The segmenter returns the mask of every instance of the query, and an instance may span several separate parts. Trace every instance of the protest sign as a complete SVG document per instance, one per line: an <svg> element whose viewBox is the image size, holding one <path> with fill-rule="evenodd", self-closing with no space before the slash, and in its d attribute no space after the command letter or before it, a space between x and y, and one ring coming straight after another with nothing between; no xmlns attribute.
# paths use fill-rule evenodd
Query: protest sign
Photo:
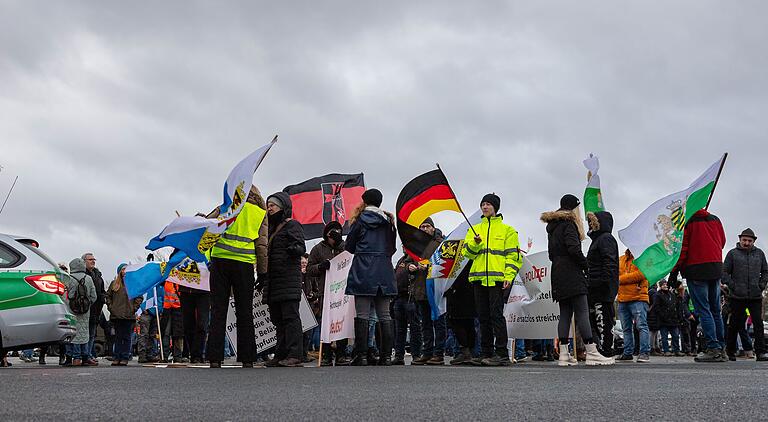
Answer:
<svg viewBox="0 0 768 422"><path fill-rule="evenodd" d="M519 339L550 339L557 336L557 327L559 320L559 307L552 299L551 276L551 263L546 252L540 252L525 257L522 267L512 286L509 298L504 309L504 313L509 337Z"/></svg>
<svg viewBox="0 0 768 422"><path fill-rule="evenodd" d="M263 294L257 290L254 292L253 311L253 317L255 333L256 352L262 352L277 345L277 341L275 327L271 322L270 314L267 303L263 302ZM237 328L234 299L230 296L225 332L229 339L233 349L237 354ZM305 295L302 293L299 309L302 325L302 331L305 332L316 327L317 323Z"/></svg>
<svg viewBox="0 0 768 422"><path fill-rule="evenodd" d="M353 259L353 255L345 251L332 259L330 269L326 272L321 329L321 342L326 343L342 339L354 337L354 324L355 312L354 297L344 294L346 289L349 270Z"/></svg>

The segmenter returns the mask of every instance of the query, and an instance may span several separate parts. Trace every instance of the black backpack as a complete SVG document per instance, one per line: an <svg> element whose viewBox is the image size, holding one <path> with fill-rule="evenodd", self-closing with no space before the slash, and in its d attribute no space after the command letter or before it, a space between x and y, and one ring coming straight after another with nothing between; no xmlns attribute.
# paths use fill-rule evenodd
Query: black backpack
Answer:
<svg viewBox="0 0 768 422"><path fill-rule="evenodd" d="M81 280L77 280L78 284L74 292L70 291L68 292L69 306L73 313L80 315L87 313L91 307L91 302L88 296L88 290L85 284L85 279L86 275L85 274Z"/></svg>

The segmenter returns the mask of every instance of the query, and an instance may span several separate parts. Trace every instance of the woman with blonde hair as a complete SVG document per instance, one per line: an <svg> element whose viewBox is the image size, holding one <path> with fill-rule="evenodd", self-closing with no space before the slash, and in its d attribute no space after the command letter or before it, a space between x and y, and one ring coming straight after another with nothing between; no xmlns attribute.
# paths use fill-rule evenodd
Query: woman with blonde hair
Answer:
<svg viewBox="0 0 768 422"><path fill-rule="evenodd" d="M382 330L378 365L387 366L391 365L391 358L394 336L394 329L389 308L391 299L397 295L394 271L391 259L396 250L396 232L393 215L380 209L383 197L378 189L369 189L362 194L363 203L354 212L351 219L352 225L346 240L345 250L355 255L351 264L345 294L354 296L356 316L354 323L355 339L353 366L375 365L378 363L367 361L368 340L372 306L374 307Z"/></svg>
<svg viewBox="0 0 768 422"><path fill-rule="evenodd" d="M112 366L127 366L129 360L131 343L131 334L133 330L136 319L136 313L144 299L141 296L130 300L128 296L124 281L126 263L118 266L116 278L112 282L106 292L106 301L110 314L110 321L114 328L115 332L115 340Z"/></svg>
<svg viewBox="0 0 768 422"><path fill-rule="evenodd" d="M588 288L585 272L588 268L587 260L582 251L581 242L586 238L579 209L580 201L574 195L566 194L560 199L560 208L555 211L542 213L541 221L547 224L549 258L552 263L551 279L553 300L559 303L560 315L558 327L558 335L560 342L559 366L577 366L577 361L569 352L569 343L571 318L575 317L576 325L583 339L587 352L586 365L609 365L614 363L613 359L604 357L598 352L594 342L589 319L589 312L587 296Z"/></svg>

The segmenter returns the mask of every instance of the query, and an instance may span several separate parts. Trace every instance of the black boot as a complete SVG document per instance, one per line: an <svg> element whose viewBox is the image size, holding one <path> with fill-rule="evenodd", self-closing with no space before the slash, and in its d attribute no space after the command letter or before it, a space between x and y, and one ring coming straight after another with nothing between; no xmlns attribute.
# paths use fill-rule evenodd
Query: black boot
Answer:
<svg viewBox="0 0 768 422"><path fill-rule="evenodd" d="M391 366L392 364L391 360L394 336L394 325L392 320L380 321L381 335L381 344L378 365L381 366Z"/></svg>
<svg viewBox="0 0 768 422"><path fill-rule="evenodd" d="M331 345L329 344L323 344L322 349L321 366L333 366L333 361L332 356Z"/></svg>
<svg viewBox="0 0 768 422"><path fill-rule="evenodd" d="M353 359L351 363L352 366L366 366L367 362L366 355L368 347L369 319L355 318L354 323L355 338L354 353Z"/></svg>

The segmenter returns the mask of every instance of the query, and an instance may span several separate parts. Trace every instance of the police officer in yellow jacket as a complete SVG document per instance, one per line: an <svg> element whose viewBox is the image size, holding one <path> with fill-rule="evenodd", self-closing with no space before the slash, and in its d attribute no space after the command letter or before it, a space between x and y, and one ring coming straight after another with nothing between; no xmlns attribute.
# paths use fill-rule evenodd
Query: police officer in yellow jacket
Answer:
<svg viewBox="0 0 768 422"><path fill-rule="evenodd" d="M476 309L480 325L482 364L486 366L507 366L511 364L507 346L508 339L505 319L503 315L504 301L503 290L510 287L522 264L522 257L519 246L518 234L515 229L503 222L503 217L498 213L501 200L497 195L491 193L484 196L480 205L483 217L481 222L468 231L464 244L463 255L473 260L469 275L469 281L473 285Z"/></svg>
<svg viewBox="0 0 768 422"><path fill-rule="evenodd" d="M250 191L246 202L234 222L227 229L211 250L211 258L209 263L211 296L211 324L207 350L207 356L212 368L220 367L224 356L224 339L230 294L234 296L237 331L237 360L243 363L243 367L252 367L256 358L254 325L252 315L254 291L255 287L254 266L260 274L266 273L266 253L262 253L266 248L266 205L258 190L254 185Z"/></svg>

